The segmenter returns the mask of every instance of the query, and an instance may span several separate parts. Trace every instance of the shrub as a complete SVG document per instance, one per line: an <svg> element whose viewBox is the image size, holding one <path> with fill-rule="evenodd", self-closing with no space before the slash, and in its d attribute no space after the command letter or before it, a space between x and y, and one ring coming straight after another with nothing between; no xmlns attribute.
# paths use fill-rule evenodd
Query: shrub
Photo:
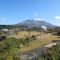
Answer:
<svg viewBox="0 0 60 60"><path fill-rule="evenodd" d="M56 32L58 33L56 34L60 36L60 32Z"/></svg>

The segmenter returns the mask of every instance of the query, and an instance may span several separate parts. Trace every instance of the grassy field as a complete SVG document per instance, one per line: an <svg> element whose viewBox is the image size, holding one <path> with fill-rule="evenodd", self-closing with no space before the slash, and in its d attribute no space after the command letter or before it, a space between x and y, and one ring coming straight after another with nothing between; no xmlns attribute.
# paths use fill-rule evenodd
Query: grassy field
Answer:
<svg viewBox="0 0 60 60"><path fill-rule="evenodd" d="M8 37L10 37L21 38L29 37L28 36L28 32L24 31L22 31L17 33L16 33ZM30 34L30 36L34 35L38 35L38 32L36 31L31 31Z"/></svg>
<svg viewBox="0 0 60 60"><path fill-rule="evenodd" d="M51 42L53 40L60 40L60 38L58 38L58 36L53 35L45 33L41 33L40 31L40 37L36 39L38 40L36 40L32 41L29 46L22 46L24 47L18 50L21 52L22 52L30 50L36 48L42 47L42 46L47 44ZM23 38L24 38L28 36L28 32L24 31L22 31L17 34L15 33L14 35L8 36L10 37ZM30 34L30 36L34 35L38 35L38 32L36 31L31 31Z"/></svg>

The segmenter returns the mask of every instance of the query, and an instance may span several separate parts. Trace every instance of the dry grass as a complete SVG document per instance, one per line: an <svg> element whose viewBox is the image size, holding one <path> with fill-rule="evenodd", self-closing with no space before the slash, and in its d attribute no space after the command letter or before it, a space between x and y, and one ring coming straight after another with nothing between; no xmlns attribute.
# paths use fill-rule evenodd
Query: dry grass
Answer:
<svg viewBox="0 0 60 60"><path fill-rule="evenodd" d="M51 42L53 40L60 40L60 38L57 38L59 37L54 35L41 33L40 36L40 38L31 42L29 46L25 46L22 48L18 50L21 52L22 52L30 50L35 48L42 47L44 45L48 44L48 42ZM14 36L12 37L21 38L26 38L24 37L28 36L28 32L24 31L22 31L18 33L18 36L17 34L9 36L11 37ZM33 35L38 35L38 32L37 31L34 31L30 32L31 37Z"/></svg>
<svg viewBox="0 0 60 60"><path fill-rule="evenodd" d="M31 46L27 46L20 49L20 52L22 52L34 49L34 48L38 48L43 46L47 44L53 40L60 40L60 38L57 37L59 36L50 35L46 34L46 38L42 38L39 40L31 41L33 42L29 45Z"/></svg>
<svg viewBox="0 0 60 60"><path fill-rule="evenodd" d="M24 31L19 32L17 35L16 33L8 37L10 37L20 38L24 38L28 36L28 32ZM30 36L34 35L38 35L38 32L36 31L31 31L30 34Z"/></svg>

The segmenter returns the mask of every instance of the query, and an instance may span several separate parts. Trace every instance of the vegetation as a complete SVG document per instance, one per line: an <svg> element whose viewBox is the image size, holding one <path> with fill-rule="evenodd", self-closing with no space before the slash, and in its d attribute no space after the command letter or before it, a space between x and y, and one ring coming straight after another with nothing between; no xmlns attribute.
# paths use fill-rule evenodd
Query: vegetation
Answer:
<svg viewBox="0 0 60 60"><path fill-rule="evenodd" d="M0 31L0 35L3 35L5 33L1 32Z"/></svg>
<svg viewBox="0 0 60 60"><path fill-rule="evenodd" d="M11 60L13 59L13 57L16 53L14 52L17 52L17 47L16 49L17 43L18 41L14 38L9 38L1 42L0 43L0 60L6 60L4 59L9 60L9 57L11 57Z"/></svg>
<svg viewBox="0 0 60 60"><path fill-rule="evenodd" d="M39 27L39 29L34 28L32 29L24 29L26 28L21 26L15 25L17 26L13 25L7 25L9 26L5 25L4 26L0 26L1 29L2 27L5 28L11 29L15 28L19 28L19 31L16 31L15 34L13 34L7 37L9 38L6 39L1 41L0 44L0 60L20 60L20 56L18 56L19 54L18 53L30 50L32 49L41 47L46 44L52 40L59 40L60 38L57 37L59 36L52 35L45 32L41 32ZM59 56L60 51L59 48L60 45L56 45L58 46L55 46L49 49L47 54L41 55L43 56L39 56L36 58L32 60L59 60L60 58L59 59L60 54ZM49 28L48 32L51 33L54 31L50 29ZM56 32L59 34L60 34L60 32ZM20 31L22 30L24 30L25 31ZM0 34L2 34L1 32ZM37 36L38 36L38 37L37 38ZM21 37L22 37L22 38L21 39ZM56 50L56 48L57 48L57 49ZM20 30L20 29L21 29L21 30Z"/></svg>
<svg viewBox="0 0 60 60"><path fill-rule="evenodd" d="M19 49L24 48L22 47L24 46L28 46L28 39L30 38L22 39L17 39L13 37L12 37L5 39L5 40L0 42L0 60L20 60L20 59L19 55L18 57ZM47 54L43 54L42 56L38 56L37 58L31 60L60 60L60 44L59 44L55 46L54 46L51 48L49 48ZM32 36L34 40L35 37L36 36ZM23 45L23 46L22 46L22 45Z"/></svg>
<svg viewBox="0 0 60 60"><path fill-rule="evenodd" d="M48 50L47 54L43 54L42 56L38 56L37 58L31 60L60 60L60 44L57 45L52 47L48 49Z"/></svg>
<svg viewBox="0 0 60 60"><path fill-rule="evenodd" d="M14 29L18 28L22 30L23 30L27 27L26 26L16 25L0 25L0 29Z"/></svg>
<svg viewBox="0 0 60 60"><path fill-rule="evenodd" d="M34 36L29 39L29 38L26 38L26 39L17 39L13 37L8 38L3 41L0 42L0 60L3 60L6 59L6 60L9 60L10 59L10 60L20 60L20 57L17 56L18 54L17 54L20 48L23 48L24 46L28 46L30 42L30 41L32 41L35 37ZM31 40L29 41L29 40ZM28 41L29 41L29 42ZM3 56L3 57L2 57Z"/></svg>
<svg viewBox="0 0 60 60"><path fill-rule="evenodd" d="M60 31L60 27L56 27L52 30L55 32L59 32Z"/></svg>
<svg viewBox="0 0 60 60"><path fill-rule="evenodd" d="M31 32L27 31L21 31L19 32L17 33L19 34L15 34L8 36L11 37L15 37L17 39L25 39L23 40L27 39L28 41L29 37L29 33L30 35L30 45L28 46L24 46L24 47L20 49L20 53L21 52L27 51L32 49L41 47L49 43L50 41L50 44L52 40L60 40L59 36L55 35L50 34L52 33L48 33L37 31L29 31ZM34 41L31 41L31 37L35 37L36 38L32 39ZM38 35L38 33L39 33L39 34ZM27 42L27 41L26 40L26 42Z"/></svg>

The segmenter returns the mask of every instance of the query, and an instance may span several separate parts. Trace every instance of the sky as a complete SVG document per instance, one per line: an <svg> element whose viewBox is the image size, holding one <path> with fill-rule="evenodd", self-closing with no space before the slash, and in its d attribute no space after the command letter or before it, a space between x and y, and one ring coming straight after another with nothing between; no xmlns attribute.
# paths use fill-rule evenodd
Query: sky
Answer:
<svg viewBox="0 0 60 60"><path fill-rule="evenodd" d="M22 21L24 21L28 19L42 20L46 21L52 24L60 26L60 0L0 0L0 24L16 24Z"/></svg>

